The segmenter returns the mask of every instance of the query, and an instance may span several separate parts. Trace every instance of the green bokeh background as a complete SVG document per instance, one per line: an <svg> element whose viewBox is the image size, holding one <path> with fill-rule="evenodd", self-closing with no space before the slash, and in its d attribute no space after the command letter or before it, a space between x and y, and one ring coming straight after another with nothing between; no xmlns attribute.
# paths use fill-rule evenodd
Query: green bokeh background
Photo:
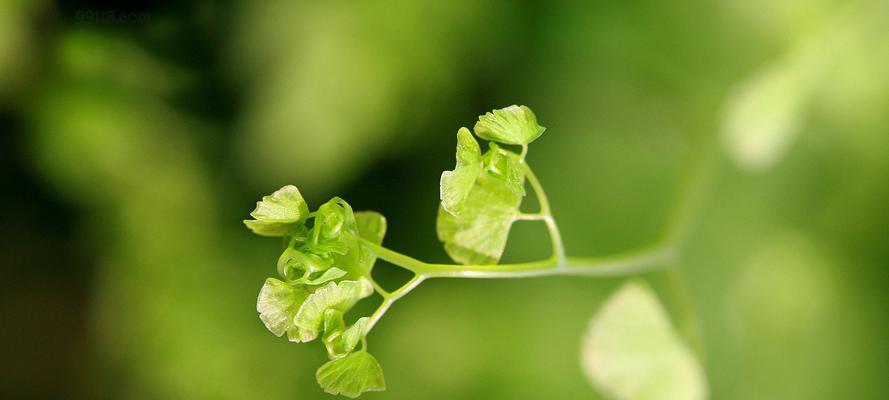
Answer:
<svg viewBox="0 0 889 400"><path fill-rule="evenodd" d="M605 255L644 246L660 236L679 186L682 169L697 150L716 158L709 197L694 211L699 217L679 267L700 324L685 330L701 349L713 399L889 399L889 293L889 8L881 0L729 0L718 2L476 2L246 2L133 3L3 0L0 4L0 176L4 186L0 249L0 398L257 399L329 398L314 383L314 370L326 359L322 345L294 345L267 332L255 313L255 299L264 278L273 274L279 243L252 235L240 224L259 197L287 184L297 184L312 206L340 194L357 209L377 209L389 218L386 245L427 261L448 261L433 231L440 171L452 168L455 133L485 111L515 103L531 106L548 130L532 147L528 159L545 185L571 255ZM581 371L578 352L586 321L623 279L562 278L429 281L394 306L368 339L384 369L389 390L366 398L600 399ZM809 58L805 68L788 68L788 75L814 73L803 91L777 94L801 99L790 145L770 168L741 169L720 137L731 100L750 77L801 54ZM544 229L519 223L511 236L505 261L529 260L547 253ZM682 328L688 314L666 290L662 273L649 273L649 278ZM380 264L383 283L394 284L404 276Z"/></svg>

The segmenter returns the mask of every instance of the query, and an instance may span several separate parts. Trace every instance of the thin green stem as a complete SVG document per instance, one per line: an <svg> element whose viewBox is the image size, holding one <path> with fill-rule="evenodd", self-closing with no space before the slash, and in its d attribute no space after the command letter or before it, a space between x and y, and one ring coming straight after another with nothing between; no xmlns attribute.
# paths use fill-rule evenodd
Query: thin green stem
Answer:
<svg viewBox="0 0 889 400"><path fill-rule="evenodd" d="M550 204L543 188L540 182L528 164L523 159L522 166L526 176L537 198L540 208L539 214L546 225L550 237L553 255L559 266L565 265L566 256L564 246L559 229L552 215Z"/></svg>
<svg viewBox="0 0 889 400"><path fill-rule="evenodd" d="M362 245L383 260L413 272L425 278L510 278L533 277L562 275L569 276L597 276L601 277L622 275L645 272L667 265L675 261L676 257L675 251L665 247L656 247L646 250L607 257L569 257L561 264L553 257L537 261L521 263L476 265L442 264L427 263L368 241L362 240ZM395 290L392 295L400 292Z"/></svg>
<svg viewBox="0 0 889 400"><path fill-rule="evenodd" d="M611 277L643 273L667 267L675 263L678 258L678 253L675 249L665 246L655 246L650 248L606 257L568 257L566 267L559 271L559 275L565 275L595 277Z"/></svg>
<svg viewBox="0 0 889 400"><path fill-rule="evenodd" d="M384 297L391 295L388 291L383 288L368 274L366 277L373 287L375 291Z"/></svg>
<svg viewBox="0 0 889 400"><path fill-rule="evenodd" d="M687 165L679 184L678 192L661 239L666 243L677 248L684 248L689 235L698 218L719 166L719 155L698 150L691 163Z"/></svg>
<svg viewBox="0 0 889 400"><path fill-rule="evenodd" d="M555 257L533 262L506 264L475 265L439 264L427 263L368 241L361 239L362 245L381 259L415 273L414 277L398 289L390 293L380 290L383 301L371 316L365 329L364 336L368 334L382 317L395 302L418 286L426 278L517 278L565 275L594 277L607 277L646 272L674 262L675 254L670 248L659 248L610 257L594 258L569 257L561 264Z"/></svg>
<svg viewBox="0 0 889 400"><path fill-rule="evenodd" d="M677 267L671 267L663 270L665 280L670 299L676 308L676 324L680 332L689 344L700 360L705 360L705 349L701 332L701 323L695 306L692 301L686 281L681 274L681 270Z"/></svg>
<svg viewBox="0 0 889 400"><path fill-rule="evenodd" d="M413 272L416 274L421 274L425 269L428 264L409 256L381 246L360 237L361 244L363 247L371 251L379 258L392 264Z"/></svg>
<svg viewBox="0 0 889 400"><path fill-rule="evenodd" d="M522 144L521 147L520 158L520 162L524 162L525 159L528 152L528 145L526 144Z"/></svg>
<svg viewBox="0 0 889 400"><path fill-rule="evenodd" d="M426 278L422 275L417 274L398 289L390 293L384 295L381 293L383 300L380 305L370 317L364 331L364 336L366 336L373 328L380 319L396 301L408 293L421 283Z"/></svg>
<svg viewBox="0 0 889 400"><path fill-rule="evenodd" d="M539 221L544 220L548 217L540 213L520 213L514 217L514 221Z"/></svg>
<svg viewBox="0 0 889 400"><path fill-rule="evenodd" d="M706 142L698 145L691 162L686 167L679 185L678 193L661 240L665 245L678 250L686 248L686 243L699 217L705 201L721 165L720 153L704 151L705 149L712 148L714 144ZM705 359L705 349L699 316L677 260L664 269L667 293L676 308L676 320L680 331L701 360Z"/></svg>

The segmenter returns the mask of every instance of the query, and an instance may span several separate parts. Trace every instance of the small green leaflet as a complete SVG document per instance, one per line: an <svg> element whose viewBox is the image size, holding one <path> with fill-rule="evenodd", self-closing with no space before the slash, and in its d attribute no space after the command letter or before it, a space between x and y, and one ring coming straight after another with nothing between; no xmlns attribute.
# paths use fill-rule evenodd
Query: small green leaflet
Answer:
<svg viewBox="0 0 889 400"><path fill-rule="evenodd" d="M306 285L310 285L314 286L321 285L328 282L341 278L347 274L347 272L335 267L331 267L316 277L311 277L311 275L297 281Z"/></svg>
<svg viewBox="0 0 889 400"><path fill-rule="evenodd" d="M359 300L373 294L372 284L364 278L356 281L347 280L339 282L330 282L309 295L299 308L293 320L293 324L297 329L297 334L290 337L291 341L302 342L307 342L315 339L322 328L322 323L327 309L334 309L344 312L348 310Z"/></svg>
<svg viewBox="0 0 889 400"><path fill-rule="evenodd" d="M293 272L303 273L308 272L309 274L321 271L325 271L333 266L333 257L324 257L314 254L305 252L292 247L287 247L282 253L278 260L277 266L277 270L280 276L287 277Z"/></svg>
<svg viewBox="0 0 889 400"><path fill-rule="evenodd" d="M245 225L256 234L264 236L284 236L290 231L291 227L306 219L309 213L308 207L298 189L292 185L287 185L262 199L251 214L254 220L244 220Z"/></svg>
<svg viewBox="0 0 889 400"><path fill-rule="evenodd" d="M386 220L380 213L373 211L359 211L354 213L356 221L358 232L361 238L376 244L381 244L385 235L387 227Z"/></svg>
<svg viewBox="0 0 889 400"><path fill-rule="evenodd" d="M375 358L365 351L361 350L350 354L344 357L327 362L316 371L316 378L320 386L328 393L335 395L341 394L351 398L355 398L368 391L380 391L385 390L385 382L381 367Z"/></svg>
<svg viewBox="0 0 889 400"><path fill-rule="evenodd" d="M479 119L474 128L475 133L481 138L506 144L525 145L530 143L536 139L545 131L545 127L539 126L536 117L529 107L513 105L502 109L495 110L479 117Z"/></svg>
<svg viewBox="0 0 889 400"><path fill-rule="evenodd" d="M363 239L378 245L382 244L383 239L385 235L387 227L386 218L379 213L374 211L360 211L355 213L355 217L359 236ZM362 246L359 258L359 268L369 275L377 258L372 252L365 250Z"/></svg>
<svg viewBox="0 0 889 400"><path fill-rule="evenodd" d="M357 249L357 223L351 206L344 200L339 197L335 197L318 208L315 214L314 225L309 234L309 240L306 247L316 254L329 255L329 254L348 255L352 250Z"/></svg>
<svg viewBox="0 0 889 400"><path fill-rule="evenodd" d="M370 317L361 317L352 325L345 330L340 337L342 342L342 352L350 352L357 344L363 336L370 320Z"/></svg>
<svg viewBox="0 0 889 400"><path fill-rule="evenodd" d="M610 297L591 320L584 339L581 353L583 369L591 383L608 398L632 400L698 400L707 398L706 378L696 358L674 330L666 312L651 289L642 282L629 282Z"/></svg>
<svg viewBox="0 0 889 400"><path fill-rule="evenodd" d="M518 155L501 148L494 143L490 143L490 148L481 158L482 166L468 192L461 202L446 207L443 199L437 218L437 233L451 259L463 264L494 264L498 262L503 252L511 226L519 212L519 208L524 194L524 176ZM450 190L467 190L461 186L450 185L441 187L442 199L451 198ZM442 184L446 181L443 173Z"/></svg>
<svg viewBox="0 0 889 400"><path fill-rule="evenodd" d="M369 319L368 317L362 317L346 329L342 311L334 309L329 309L325 311L323 330L324 332L323 339L324 343L331 358L339 358L347 354L353 350L363 335Z"/></svg>
<svg viewBox="0 0 889 400"><path fill-rule="evenodd" d="M446 171L442 173L440 181L440 198L442 207L447 211L453 214L459 213L482 168L481 153L478 143L467 128L460 128L457 135L458 141L456 152L456 168L452 171Z"/></svg>
<svg viewBox="0 0 889 400"><path fill-rule="evenodd" d="M521 166L521 161L516 154L501 148L495 143L489 142L489 150L482 158L485 169L489 174L505 181L505 187L511 191L516 196L521 197L525 195L524 184L524 172Z"/></svg>
<svg viewBox="0 0 889 400"><path fill-rule="evenodd" d="M269 331L280 337L286 332L293 328L293 317L296 313L299 307L308 295L307 291L301 288L294 288L286 283L274 278L268 278L262 288L258 297L257 304L257 310L260 314L260 318Z"/></svg>
<svg viewBox="0 0 889 400"><path fill-rule="evenodd" d="M314 225L308 230L303 226L303 231L291 230L300 236L291 236L290 242L279 258L277 267L279 275L291 282L302 281L311 284L319 284L311 282L319 272L334 268L345 271L349 280L368 276L375 258L363 253L359 243L359 220L373 240L381 241L385 230L385 220L380 214L373 212L353 213L352 208L341 198L335 197L320 207L314 214Z"/></svg>

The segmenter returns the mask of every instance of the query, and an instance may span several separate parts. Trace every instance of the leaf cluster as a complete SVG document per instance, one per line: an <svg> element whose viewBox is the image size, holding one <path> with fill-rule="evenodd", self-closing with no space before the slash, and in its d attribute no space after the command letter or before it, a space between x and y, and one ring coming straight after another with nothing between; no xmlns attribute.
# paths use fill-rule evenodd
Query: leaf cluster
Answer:
<svg viewBox="0 0 889 400"><path fill-rule="evenodd" d="M455 261L464 265L479 264L496 264L502 256L512 224L520 214L520 206L525 193L524 150L521 155L502 147L495 142L525 147L546 129L538 125L533 112L527 107L513 105L481 116L473 129L478 137L494 141L488 143L488 149L483 155L478 143L467 128L461 128L457 134L456 165L454 170L443 172L440 182L440 206L437 219L437 235L450 257Z"/></svg>
<svg viewBox="0 0 889 400"><path fill-rule="evenodd" d="M369 317L365 316L348 325L345 320L346 313L360 300L373 294L371 273L376 257L360 245L360 238L380 244L387 228L384 217L376 212L354 212L349 204L341 198L335 197L311 213L299 190L293 186L286 186L259 201L251 216L255 219L243 221L254 233L265 236L280 236L286 245L277 262L278 277L269 277L261 289L257 302L257 310L263 323L276 336L286 335L290 341L299 343L312 341L320 337L331 360L318 370L318 381L328 392L355 397L366 391L384 389L385 385L381 369L374 358L363 349L355 350L365 333ZM334 371L353 371L337 375Z"/></svg>
<svg viewBox="0 0 889 400"><path fill-rule="evenodd" d="M356 397L367 391L385 390L382 368L367 350L366 335L391 304L428 277L457 276L525 276L524 272L555 274L608 274L608 267L626 272L663 260L670 251L654 251L657 257L645 256L578 267L570 264L541 185L525 162L528 145L544 132L530 108L515 105L480 115L472 131L464 127L457 131L456 168L442 173L436 230L446 252L458 265L428 264L380 246L387 230L385 217L373 211L354 212L347 202L337 196L311 212L296 186L286 186L262 199L244 223L256 234L283 238L284 248L277 262L277 277L268 277L256 301L261 320L272 333L300 344L320 338L330 359L316 371L316 380L327 393ZM678 336L652 290L640 283L630 283L609 299L591 321L582 352L583 366L591 383L610 397L632 399L660 398L699 399L707 397L706 379L694 356ZM543 261L498 266L512 225L516 220L538 220L546 222L554 255ZM372 278L371 271L378 256L415 274L413 278L392 293L383 290ZM374 313L347 323L347 315L356 303L377 291L384 301ZM537 195L541 210L533 215L520 212L527 179ZM484 153L475 136L489 141ZM519 153L505 146L521 146Z"/></svg>
<svg viewBox="0 0 889 400"><path fill-rule="evenodd" d="M312 212L296 187L289 185L263 197L244 224L257 235L283 238L285 247L277 261L277 277L269 277L261 289L257 301L257 310L268 331L297 343L310 342L320 337L331 360L319 369L316 376L320 385L330 393L355 397L366 391L384 390L385 384L380 366L363 346L356 350L373 324L368 316L361 317L350 324L346 323L345 316L358 301L373 294L377 286L370 275L377 256L362 242L381 245L386 229L386 219L373 211L355 212L345 200L335 197ZM458 131L457 165L455 170L443 172L440 184L441 203L437 226L438 236L450 256L459 263L495 264L502 254L511 225L517 216L524 190L523 156L502 148L494 142L489 143L487 152L482 155L478 143L467 128ZM506 144L526 146L543 132L531 110L524 106L512 106L480 116L474 130L479 137Z"/></svg>

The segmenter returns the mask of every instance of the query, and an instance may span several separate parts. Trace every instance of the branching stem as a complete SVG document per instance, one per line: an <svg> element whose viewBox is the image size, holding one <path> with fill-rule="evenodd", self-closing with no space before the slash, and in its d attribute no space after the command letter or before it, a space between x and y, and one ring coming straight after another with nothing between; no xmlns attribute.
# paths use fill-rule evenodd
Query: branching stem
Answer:
<svg viewBox="0 0 889 400"><path fill-rule="evenodd" d="M556 260L559 266L565 265L566 258L564 245L558 228L552 215L550 204L543 188L530 166L522 159L522 166L529 183L534 191L540 207L539 216L545 223L550 237L553 256Z"/></svg>
<svg viewBox="0 0 889 400"><path fill-rule="evenodd" d="M566 257L565 263L560 263L553 257L537 261L521 263L477 265L441 264L428 263L373 243L362 240L362 245L377 255L380 259L413 272L418 276L426 278L513 278L551 276L557 275L599 277L618 276L645 272L674 263L678 255L670 248L658 246L640 251L607 257ZM399 293L404 287L391 294Z"/></svg>
<svg viewBox="0 0 889 400"><path fill-rule="evenodd" d="M372 315L365 331L365 336L393 303L413 289L427 278L517 278L551 276L613 277L648 272L659 268L674 267L679 261L679 249L682 245L693 221L693 211L699 208L704 188L709 180L708 171L700 165L709 160L696 159L680 184L680 191L663 236L653 245L636 251L604 257L567 257L561 236L552 214L548 199L537 177L522 157L521 164L541 209L536 213L522 213L515 216L515 221L543 221L546 225L551 241L552 255L544 260L520 263L476 265L443 264L427 263L361 238L361 244L381 259L414 273L414 277L397 290L388 293L374 282L374 286L384 300ZM678 271L667 271L674 279Z"/></svg>
<svg viewBox="0 0 889 400"><path fill-rule="evenodd" d="M390 293L380 293L383 298L383 301L374 313L370 317L365 329L364 335L366 336L393 303L408 293L421 283L426 277L417 273L415 276L398 289Z"/></svg>

